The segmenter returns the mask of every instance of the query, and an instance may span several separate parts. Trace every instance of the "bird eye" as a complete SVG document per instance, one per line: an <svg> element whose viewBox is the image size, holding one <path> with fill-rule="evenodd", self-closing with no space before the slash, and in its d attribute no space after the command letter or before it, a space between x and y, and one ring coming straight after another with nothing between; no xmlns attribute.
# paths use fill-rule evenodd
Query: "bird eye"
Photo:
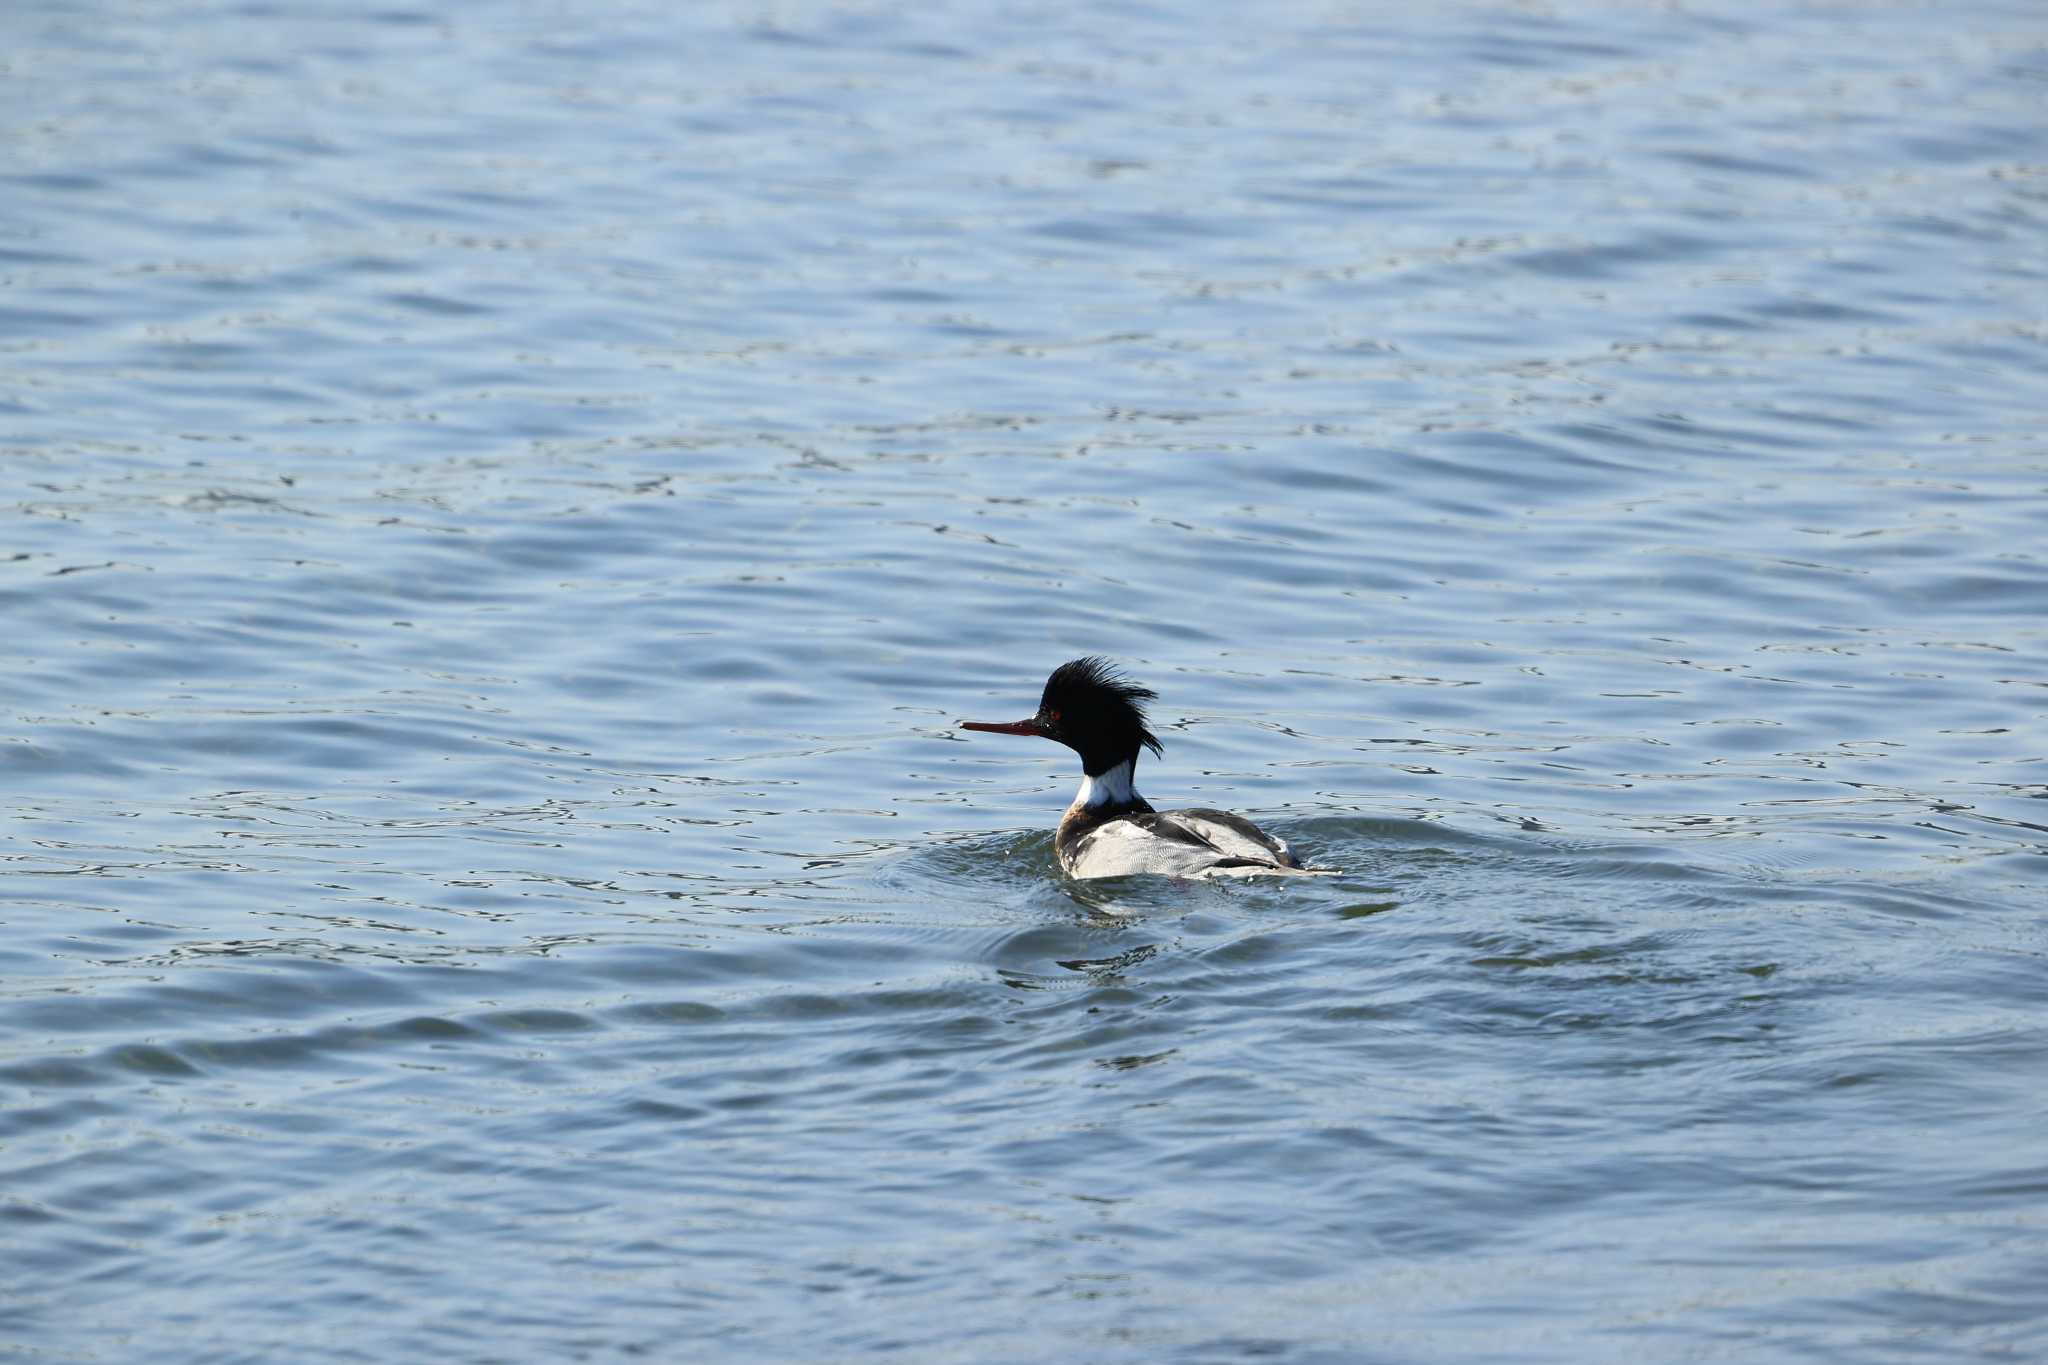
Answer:
<svg viewBox="0 0 2048 1365"><path fill-rule="evenodd" d="M1057 726L1060 722L1060 713L1056 710L1048 712L1048 720L1050 724Z"/></svg>

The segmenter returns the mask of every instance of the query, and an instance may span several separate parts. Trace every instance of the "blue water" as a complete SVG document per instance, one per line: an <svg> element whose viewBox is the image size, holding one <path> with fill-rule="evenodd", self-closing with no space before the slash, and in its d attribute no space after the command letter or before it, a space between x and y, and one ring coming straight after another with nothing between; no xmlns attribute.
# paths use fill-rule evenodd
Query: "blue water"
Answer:
<svg viewBox="0 0 2048 1365"><path fill-rule="evenodd" d="M2020 1360L2048 1350L2048 19L2036 3L988 6L23 4L0 15L0 793L0 1349L32 1359L1214 1361ZM1244 810L1344 876L1303 885L1063 881L1049 834L1079 775L1065 750L953 728L1028 713L1051 666L1099 651L1156 689L1165 757L1138 770L1153 801Z"/></svg>

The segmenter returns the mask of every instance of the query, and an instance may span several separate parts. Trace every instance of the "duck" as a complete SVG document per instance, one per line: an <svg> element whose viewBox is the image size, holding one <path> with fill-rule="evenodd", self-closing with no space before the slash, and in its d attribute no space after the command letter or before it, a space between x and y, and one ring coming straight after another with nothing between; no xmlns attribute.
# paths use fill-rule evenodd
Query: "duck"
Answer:
<svg viewBox="0 0 2048 1365"><path fill-rule="evenodd" d="M959 721L963 730L1047 738L1075 750L1084 772L1077 794L1056 828L1053 847L1061 868L1071 877L1087 879L1142 874L1198 879L1337 875L1338 869L1305 867L1285 842L1238 815L1205 807L1158 811L1135 789L1135 766L1144 749L1163 759L1163 745L1149 725L1147 709L1158 693L1129 679L1103 656L1086 656L1058 665L1047 678L1036 713L1013 723Z"/></svg>

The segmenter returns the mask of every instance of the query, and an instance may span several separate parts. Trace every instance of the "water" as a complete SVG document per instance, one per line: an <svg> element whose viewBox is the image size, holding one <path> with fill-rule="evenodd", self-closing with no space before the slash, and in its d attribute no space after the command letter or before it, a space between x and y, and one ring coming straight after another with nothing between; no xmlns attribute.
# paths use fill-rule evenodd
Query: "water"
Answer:
<svg viewBox="0 0 2048 1365"><path fill-rule="evenodd" d="M2048 1353L2048 924L2047 25L2034 4L1091 7L720 5L415 9L23 3L0 18L0 389L6 834L0 951L0 1343L45 1359L1745 1360L2026 1359ZM1246 810L1344 877L1287 886L1062 882L1048 833L1078 776L1064 750L952 728L1025 713L1053 664L1105 652L1157 689L1166 756L1138 773L1154 801Z"/></svg>

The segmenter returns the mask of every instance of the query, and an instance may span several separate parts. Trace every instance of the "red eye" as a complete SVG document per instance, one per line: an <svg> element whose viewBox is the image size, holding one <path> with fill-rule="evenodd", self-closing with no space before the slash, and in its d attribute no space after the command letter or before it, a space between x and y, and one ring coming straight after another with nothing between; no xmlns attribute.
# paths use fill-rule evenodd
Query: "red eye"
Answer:
<svg viewBox="0 0 2048 1365"><path fill-rule="evenodd" d="M1060 722L1060 713L1056 710L1048 712L1048 722L1053 725L1057 726Z"/></svg>

